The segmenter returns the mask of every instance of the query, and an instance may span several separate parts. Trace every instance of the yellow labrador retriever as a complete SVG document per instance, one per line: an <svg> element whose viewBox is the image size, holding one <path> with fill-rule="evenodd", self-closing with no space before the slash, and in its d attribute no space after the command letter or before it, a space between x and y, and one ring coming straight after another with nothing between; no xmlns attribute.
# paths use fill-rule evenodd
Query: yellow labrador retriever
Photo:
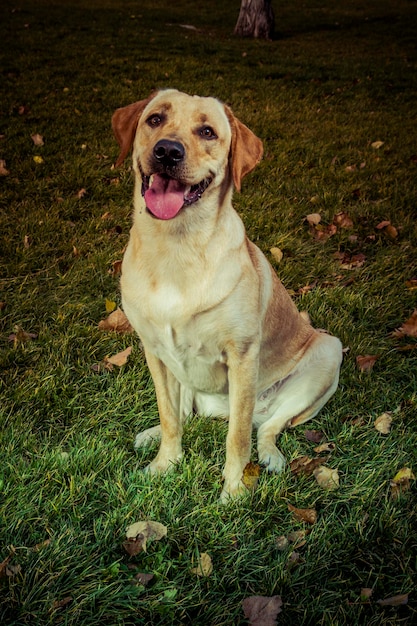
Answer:
<svg viewBox="0 0 417 626"><path fill-rule="evenodd" d="M116 110L112 119L113 129L121 150L116 165L121 165L133 145L133 166L135 174L134 219L122 267L121 290L125 313L143 342L147 361L155 386L161 424L136 436L135 447L141 447L156 437L161 439L159 453L146 469L153 473L166 471L181 458L183 423L193 410L206 415L224 416L229 419L222 501L246 491L241 477L250 457L252 424L258 428L257 442L259 461L271 471L281 471L286 461L276 446L276 437L284 427L300 424L314 417L336 390L342 356L341 343L337 338L316 330L297 309L262 252L247 238L242 221L231 205L233 188L240 190L242 178L260 161L263 150L261 141L235 117L229 108L214 98L192 96L170 89L157 92L146 99Z"/></svg>

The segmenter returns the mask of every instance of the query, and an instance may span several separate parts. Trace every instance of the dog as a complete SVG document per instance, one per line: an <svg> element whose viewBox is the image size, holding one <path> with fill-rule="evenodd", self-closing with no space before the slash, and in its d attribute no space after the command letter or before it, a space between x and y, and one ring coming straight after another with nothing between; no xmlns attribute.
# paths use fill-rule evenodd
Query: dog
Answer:
<svg viewBox="0 0 417 626"><path fill-rule="evenodd" d="M307 316L299 312L264 255L247 237L243 223L232 205L233 189L240 191L242 179L262 160L263 148L261 140L233 114L230 108L214 98L187 95L174 89L155 91L147 98L116 110L112 118L113 131L121 149L115 166L120 166L133 147L133 167L135 178L133 223L122 265L121 283L122 303L126 316L142 341L148 366L155 385L160 424L137 435L135 442L136 449L160 437L159 452L146 469L153 474L168 471L182 456L182 433L185 420L194 411L207 416L221 416L228 419L222 502L248 492L241 478L250 457L252 427L256 426L259 462L272 472L282 471L286 461L276 445L277 435L286 427L301 424L314 417L337 389L343 349L338 338L312 327Z"/></svg>

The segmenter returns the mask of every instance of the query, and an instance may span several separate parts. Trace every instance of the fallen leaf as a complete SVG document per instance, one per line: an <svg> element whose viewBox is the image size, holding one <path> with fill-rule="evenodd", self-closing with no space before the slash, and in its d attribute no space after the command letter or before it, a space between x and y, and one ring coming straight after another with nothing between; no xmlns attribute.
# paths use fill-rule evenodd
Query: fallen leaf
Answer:
<svg viewBox="0 0 417 626"><path fill-rule="evenodd" d="M354 269L358 269L363 266L366 260L366 256L362 253L358 253L353 255L346 253L341 260L341 269L350 270Z"/></svg>
<svg viewBox="0 0 417 626"><path fill-rule="evenodd" d="M304 434L307 440L313 443L320 443L324 436L324 434L322 431L314 430L306 430Z"/></svg>
<svg viewBox="0 0 417 626"><path fill-rule="evenodd" d="M245 618L249 621L250 626L276 626L277 622L276 617L282 610L282 600L280 596L276 595L271 597L261 596L253 596L245 598L242 603Z"/></svg>
<svg viewBox="0 0 417 626"><path fill-rule="evenodd" d="M117 307L117 303L114 301L110 300L106 298L105 301L105 303L106 313L109 314L114 311Z"/></svg>
<svg viewBox="0 0 417 626"><path fill-rule="evenodd" d="M306 530L296 530L298 531L293 531L289 533L287 538L289 542L293 543L295 548L299 549L300 548L305 545L306 541L306 537L307 533Z"/></svg>
<svg viewBox="0 0 417 626"><path fill-rule="evenodd" d="M38 133L32 135L31 138L35 146L43 146L44 144L43 137Z"/></svg>
<svg viewBox="0 0 417 626"><path fill-rule="evenodd" d="M375 420L374 425L375 429L382 434L388 434L390 431L392 420L392 416L391 412L384 412Z"/></svg>
<svg viewBox="0 0 417 626"><path fill-rule="evenodd" d="M73 600L72 596L68 596L60 600L56 601L52 604L51 611L62 609L69 605Z"/></svg>
<svg viewBox="0 0 417 626"><path fill-rule="evenodd" d="M32 243L32 239L29 235L25 235L24 237L24 241L23 243L24 249L29 249Z"/></svg>
<svg viewBox="0 0 417 626"><path fill-rule="evenodd" d="M382 141L378 140L371 143L371 147L376 150L377 150L382 147L383 144L384 146L384 141Z"/></svg>
<svg viewBox="0 0 417 626"><path fill-rule="evenodd" d="M302 475L308 476L312 475L315 469L319 466L323 464L328 458L321 457L311 458L307 456L302 456L295 459L290 463L290 467L292 474L297 475L304 474Z"/></svg>
<svg viewBox="0 0 417 626"><path fill-rule="evenodd" d="M37 338L38 335L35 333L31 333L24 331L22 327L15 325L13 333L9 335L8 340L14 343L15 348L18 345Z"/></svg>
<svg viewBox="0 0 417 626"><path fill-rule="evenodd" d="M332 452L334 451L336 447L335 443L331 442L325 442L314 448L314 451L319 454L323 452ZM322 459L324 458L323 456Z"/></svg>
<svg viewBox="0 0 417 626"><path fill-rule="evenodd" d="M277 549L281 551L285 550L288 546L289 545L289 541L288 538L282 535L275 539L275 544Z"/></svg>
<svg viewBox="0 0 417 626"><path fill-rule="evenodd" d="M6 165L6 161L2 159L0 159L0 176L8 176L10 173L8 169L7 171Z"/></svg>
<svg viewBox="0 0 417 626"><path fill-rule="evenodd" d="M404 605L408 603L408 595L410 594L402 594L400 595L396 595L382 600L378 600L375 602L381 606L397 606Z"/></svg>
<svg viewBox="0 0 417 626"><path fill-rule="evenodd" d="M321 222L321 215L318 213L312 213L308 215L307 215L305 219L306 219L309 225L315 226Z"/></svg>
<svg viewBox="0 0 417 626"><path fill-rule="evenodd" d="M314 524L317 520L317 510L308 508L305 509L297 508L292 505L288 502L288 509L292 512L294 516L297 521L302 521L309 524Z"/></svg>
<svg viewBox="0 0 417 626"><path fill-rule="evenodd" d="M99 322L98 327L100 330L107 331L113 331L121 333L130 333L134 332L132 327L126 316L123 311L119 307L108 316L108 317L103 320Z"/></svg>
<svg viewBox="0 0 417 626"><path fill-rule="evenodd" d="M345 212L339 212L334 216L333 223L334 224L338 227L344 229L349 229L353 227L353 222L349 215Z"/></svg>
<svg viewBox="0 0 417 626"><path fill-rule="evenodd" d="M122 260L117 260L112 263L112 267L108 271L108 272L112 277L116 277L120 275L121 275L122 269Z"/></svg>
<svg viewBox="0 0 417 626"><path fill-rule="evenodd" d="M20 564L15 564L17 565L9 564L11 565L7 565L5 569L5 573L7 577L12 578L21 572L22 569Z"/></svg>
<svg viewBox="0 0 417 626"><path fill-rule="evenodd" d="M191 572L196 575L202 577L209 577L213 570L212 559L208 553L201 553L199 556L199 561L197 567L191 569Z"/></svg>
<svg viewBox="0 0 417 626"><path fill-rule="evenodd" d="M281 262L281 261L283 257L283 252L277 247L272 247L270 250L270 252L272 256L277 263Z"/></svg>
<svg viewBox="0 0 417 626"><path fill-rule="evenodd" d="M415 309L411 316L402 326L391 333L391 337L400 338L407 336L412 337L417 337L417 309Z"/></svg>
<svg viewBox="0 0 417 626"><path fill-rule="evenodd" d="M154 578L154 574L146 573L137 573L134 578L134 579L138 584L144 585L142 586L147 586L150 581Z"/></svg>
<svg viewBox="0 0 417 626"><path fill-rule="evenodd" d="M340 484L339 477L337 469L332 469L323 465L314 470L314 476L316 480L320 487L326 490L331 491L339 488Z"/></svg>
<svg viewBox="0 0 417 626"><path fill-rule="evenodd" d="M408 280L407 280L405 284L408 289L413 290L417 289L417 278L413 278Z"/></svg>
<svg viewBox="0 0 417 626"><path fill-rule="evenodd" d="M384 220L377 224L375 228L378 230L381 230L390 225L392 223L388 220Z"/></svg>
<svg viewBox="0 0 417 626"><path fill-rule="evenodd" d="M370 599L373 593L373 590L370 588L362 588L360 594L360 598L361 602L365 602Z"/></svg>
<svg viewBox="0 0 417 626"><path fill-rule="evenodd" d="M41 156L37 155L36 154L33 158L33 161L37 164L41 164L45 161L44 160Z"/></svg>
<svg viewBox="0 0 417 626"><path fill-rule="evenodd" d="M398 471L396 475L394 476L393 480L396 482L400 483L408 481L412 479L415 480L415 477L411 469L405 467Z"/></svg>
<svg viewBox="0 0 417 626"><path fill-rule="evenodd" d="M112 218L113 217L111 213L108 211L107 211L101 215L101 219L103 220L107 220Z"/></svg>
<svg viewBox="0 0 417 626"><path fill-rule="evenodd" d="M361 372L367 372L371 371L380 355L360 355L356 357L356 362Z"/></svg>
<svg viewBox="0 0 417 626"><path fill-rule="evenodd" d="M358 165L354 164L345 167L345 171L349 173L355 172L357 170L357 166Z"/></svg>
<svg viewBox="0 0 417 626"><path fill-rule="evenodd" d="M123 542L123 547L130 556L133 556L143 551L146 552L147 544L148 541L153 540L158 541L167 535L167 527L160 523L155 521L141 521L130 525L126 530L127 541Z"/></svg>
<svg viewBox="0 0 417 626"><path fill-rule="evenodd" d="M84 187L77 192L77 197L78 199L82 199L87 193L87 191Z"/></svg>
<svg viewBox="0 0 417 626"><path fill-rule="evenodd" d="M317 285L318 280L317 282L317 280L312 283L299 288L295 293L297 295L303 295L313 290Z"/></svg>
<svg viewBox="0 0 417 626"><path fill-rule="evenodd" d="M331 224L327 226L321 225L323 224L319 224L315 226L310 226L310 232L315 240L322 241L327 241L331 237L336 234L337 230L337 226L335 224Z"/></svg>
<svg viewBox="0 0 417 626"><path fill-rule="evenodd" d="M132 351L132 347L130 346L122 351L110 357L105 357L104 361L105 365L116 366L120 367L125 365Z"/></svg>
<svg viewBox="0 0 417 626"><path fill-rule="evenodd" d="M261 471L261 467L254 463L250 462L245 466L242 477L242 481L247 489L253 491L256 489Z"/></svg>

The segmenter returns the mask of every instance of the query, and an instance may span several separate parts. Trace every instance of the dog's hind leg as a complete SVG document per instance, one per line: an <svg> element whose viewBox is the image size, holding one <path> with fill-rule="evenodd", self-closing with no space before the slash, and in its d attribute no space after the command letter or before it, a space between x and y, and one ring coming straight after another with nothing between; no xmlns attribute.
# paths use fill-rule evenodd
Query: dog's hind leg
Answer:
<svg viewBox="0 0 417 626"><path fill-rule="evenodd" d="M327 344L334 349L326 352L320 351L303 367L287 379L279 389L272 403L272 409L271 416L259 426L257 440L259 462L271 472L281 472L285 465L285 458L276 446L276 438L285 427L299 425L313 418L335 392L338 384L340 363L342 356L341 345L338 339L324 334L322 343Z"/></svg>

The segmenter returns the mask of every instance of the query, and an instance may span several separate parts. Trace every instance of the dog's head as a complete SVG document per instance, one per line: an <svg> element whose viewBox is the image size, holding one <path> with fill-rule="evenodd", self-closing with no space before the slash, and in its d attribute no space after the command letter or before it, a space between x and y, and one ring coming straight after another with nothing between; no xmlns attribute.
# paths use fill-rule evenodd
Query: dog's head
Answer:
<svg viewBox="0 0 417 626"><path fill-rule="evenodd" d="M198 202L206 191L220 186L229 179L239 191L242 178L254 168L261 158L263 150L261 141L243 124L235 117L230 109L214 98L191 96L171 89L157 92L146 99L116 110L112 119L113 130L120 147L120 154L115 166L121 165L133 145L133 168L142 179L142 194L148 209L156 218L170 219L176 216L182 208Z"/></svg>

